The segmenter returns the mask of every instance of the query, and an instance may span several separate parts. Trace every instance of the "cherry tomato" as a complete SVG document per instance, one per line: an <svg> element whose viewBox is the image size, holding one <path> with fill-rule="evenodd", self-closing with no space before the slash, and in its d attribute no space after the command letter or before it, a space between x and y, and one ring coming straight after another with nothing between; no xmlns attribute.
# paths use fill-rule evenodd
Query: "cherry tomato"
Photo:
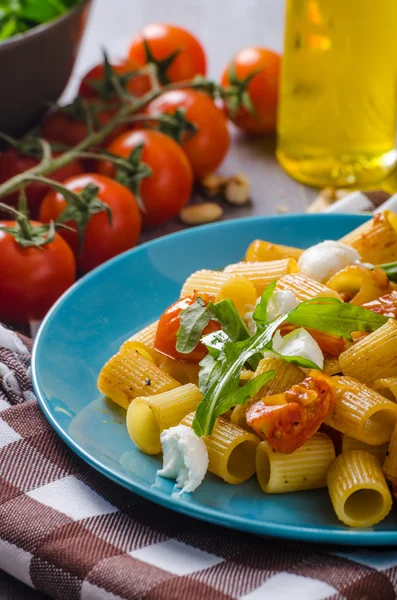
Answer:
<svg viewBox="0 0 397 600"><path fill-rule="evenodd" d="M25 155L21 153L16 149L10 147L0 155L0 184L13 177L34 167L39 163L39 160L29 155ZM41 201L50 189L49 185L33 182L25 187L25 191L29 213L33 218L37 218ZM73 161L50 174L45 176L56 181L61 182L69 177L82 173L83 169L79 161L75 159ZM1 199L2 202L14 207L18 205L19 192L14 192Z"/></svg>
<svg viewBox="0 0 397 600"><path fill-rule="evenodd" d="M323 353L327 354L333 357L337 357L345 350L346 344L345 340L340 337L310 328L306 328L307 332L313 337L318 344ZM287 324L280 327L280 332L282 336L286 335L294 330L298 327L291 325Z"/></svg>
<svg viewBox="0 0 397 600"><path fill-rule="evenodd" d="M61 110L52 113L46 118L41 126L41 136L48 141L61 144L68 146L74 146L86 138L89 132L86 122L67 114ZM96 113L96 117L100 127L105 126L115 115L115 110L102 110ZM111 132L101 145L106 146L113 139L125 131L126 126L120 125Z"/></svg>
<svg viewBox="0 0 397 600"><path fill-rule="evenodd" d="M230 137L225 116L208 95L194 90L186 89L165 92L149 104L146 109L146 113L151 116L162 114L174 114L178 108L184 108L186 119L196 125L198 131L182 140L182 146L191 164L195 177L199 179L216 170L225 158L230 142Z"/></svg>
<svg viewBox="0 0 397 600"><path fill-rule="evenodd" d="M187 202L192 190L193 178L191 168L185 154L179 145L171 138L157 131L151 130L138 130L124 133L111 143L107 149L114 154L125 158L129 156L132 150L143 143L142 162L149 166L152 172L150 176L142 180L140 187L140 196L144 206L142 217L144 225L150 227L158 226L177 214ZM98 168L99 172L109 176L114 176L115 170L113 165L107 161L100 161Z"/></svg>
<svg viewBox="0 0 397 600"><path fill-rule="evenodd" d="M247 422L262 439L266 439L275 450L284 453L291 453L305 443L319 428L321 424L333 409L335 401L331 378L322 373L315 371L311 371L310 376L306 378L299 384L293 386L284 393L264 398L250 407L247 412ZM269 401L269 405L264 403Z"/></svg>
<svg viewBox="0 0 397 600"><path fill-rule="evenodd" d="M226 99L225 107L230 119L239 127L247 132L258 134L268 133L276 130L279 81L281 58L278 54L267 49L258 47L249 47L237 53L233 60L226 68L221 79L221 84L223 88L230 90L235 87L236 91L244 86L244 80L252 76L248 81L245 87L248 100L252 107L252 112L241 103L234 113L232 98Z"/></svg>
<svg viewBox="0 0 397 600"><path fill-rule="evenodd" d="M388 294L371 301L363 304L362 307L370 310L376 313L381 314L385 316L397 319L397 291L394 291L390 294Z"/></svg>
<svg viewBox="0 0 397 600"><path fill-rule="evenodd" d="M66 242L56 233L53 241L39 247L22 247L10 233L2 231L0 227L0 320L17 324L42 319L51 306L65 290L72 285L75 279L76 267L74 256ZM15 221L1 221L0 226L16 227ZM40 226L39 222L31 221L32 226Z"/></svg>
<svg viewBox="0 0 397 600"><path fill-rule="evenodd" d="M215 298L207 294L197 294L195 293L190 296L181 298L169 307L165 311L160 318L155 337L154 348L159 352L173 359L180 359L192 362L199 362L207 353L207 349L200 341L193 351L188 354L182 354L176 350L177 335L180 325L180 312L194 303L198 296L207 304ZM203 331L203 335L219 330L221 326L215 321L210 321Z"/></svg>
<svg viewBox="0 0 397 600"><path fill-rule="evenodd" d="M86 98L102 98L106 100L115 96L114 88L105 81L105 68L103 63L99 63L86 73L82 79L79 88L78 94ZM147 93L151 88L150 80L148 75L137 75L126 81L122 87L135 97L140 97ZM142 67L130 59L124 59L116 62L112 62L111 66L115 73L122 78L127 75L141 68ZM99 90L92 82L103 86Z"/></svg>
<svg viewBox="0 0 397 600"><path fill-rule="evenodd" d="M117 182L107 177L96 174L85 174L69 178L62 184L67 188L75 192L79 192L89 184L99 187L98 198L112 210L112 222L109 221L108 213L104 210L91 215L85 230L82 251L80 252L78 245L78 236L76 231L60 230L60 234L68 243L75 254L79 271L83 273L89 271L107 260L135 246L139 238L141 226L141 215L135 197L129 189ZM64 198L60 193L52 190L44 199L40 209L40 220L45 223L57 220L66 208L67 204ZM76 221L70 221L65 224L77 230Z"/></svg>
<svg viewBox="0 0 397 600"><path fill-rule="evenodd" d="M206 59L204 51L199 41L189 32L182 28L165 24L156 23L145 26L133 40L129 49L129 58L141 65L145 65L153 61L157 66L157 76L162 84L189 80L198 75L206 75Z"/></svg>

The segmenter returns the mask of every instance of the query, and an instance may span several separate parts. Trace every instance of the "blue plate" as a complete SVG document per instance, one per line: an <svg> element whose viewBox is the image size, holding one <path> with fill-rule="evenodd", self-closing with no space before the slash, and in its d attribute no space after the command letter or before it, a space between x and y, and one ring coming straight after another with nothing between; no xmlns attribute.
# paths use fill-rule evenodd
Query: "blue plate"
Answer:
<svg viewBox="0 0 397 600"><path fill-rule="evenodd" d="M35 343L33 355L33 381L40 405L51 425L68 445L83 459L106 476L129 489L173 510L201 519L229 527L259 534L295 539L348 544L397 544L397 518L393 513L379 525L371 529L355 530L342 526L335 516L326 490L267 496L262 493L255 479L238 486L229 485L209 474L195 493L176 496L172 482L155 476L161 458L143 455L129 438L125 425L125 412L103 398L96 388L97 375L105 362L131 334L158 318L162 311L178 297L182 283L190 273L200 268L217 269L242 259L248 245L254 239L259 238L304 248L325 239L336 239L365 221L366 217L355 215L293 215L255 218L223 222L188 230L145 244L114 259L82 279L61 298L46 317Z"/></svg>

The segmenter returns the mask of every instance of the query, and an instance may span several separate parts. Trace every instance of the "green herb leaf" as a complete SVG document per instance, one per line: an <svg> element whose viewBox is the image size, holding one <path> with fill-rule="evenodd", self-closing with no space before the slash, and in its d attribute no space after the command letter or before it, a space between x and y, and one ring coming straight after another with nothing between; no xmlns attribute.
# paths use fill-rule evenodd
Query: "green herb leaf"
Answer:
<svg viewBox="0 0 397 600"><path fill-rule="evenodd" d="M374 331L384 324L385 324L388 318L364 308L347 303L337 302L331 298L322 298L320 304L313 301L303 302L296 307L289 315L287 319L289 323L303 327L309 327L317 330L322 331L350 340L352 331L361 331L370 332Z"/></svg>
<svg viewBox="0 0 397 600"><path fill-rule="evenodd" d="M210 353L204 357L200 363L201 368L199 374L199 387L202 394L206 394L209 389L214 385L220 375L222 371L223 362L220 360L216 360Z"/></svg>
<svg viewBox="0 0 397 600"><path fill-rule="evenodd" d="M199 296L196 301L185 309L180 314L180 327L177 333L177 341L176 348L178 352L185 353L189 353L194 350L200 340L201 335L203 330L207 325L211 318L211 315L206 305Z"/></svg>
<svg viewBox="0 0 397 600"><path fill-rule="evenodd" d="M263 324L267 324L267 311L268 303L272 295L275 290L277 281L275 279L263 292L261 297L261 301L256 306L253 314L253 318L256 323Z"/></svg>
<svg viewBox="0 0 397 600"><path fill-rule="evenodd" d="M320 367L310 360L300 356L289 356L281 354L272 349L271 352L278 357L281 358L287 362L298 366L304 368L308 368L317 370L321 370Z"/></svg>
<svg viewBox="0 0 397 600"><path fill-rule="evenodd" d="M240 341L248 338L250 335L249 331L246 326L234 303L231 299L225 299L214 304L212 303L209 304L209 310L212 314L212 318L218 321L221 325L223 330L232 342Z"/></svg>
<svg viewBox="0 0 397 600"><path fill-rule="evenodd" d="M275 371L269 371L256 377L242 387L237 386L233 393L228 396L226 394L222 397L216 394L217 383L215 382L208 391L197 408L193 422L193 429L198 436L209 435L212 431L214 425L218 416L222 414L232 407L243 403L263 387L268 382L274 377Z"/></svg>

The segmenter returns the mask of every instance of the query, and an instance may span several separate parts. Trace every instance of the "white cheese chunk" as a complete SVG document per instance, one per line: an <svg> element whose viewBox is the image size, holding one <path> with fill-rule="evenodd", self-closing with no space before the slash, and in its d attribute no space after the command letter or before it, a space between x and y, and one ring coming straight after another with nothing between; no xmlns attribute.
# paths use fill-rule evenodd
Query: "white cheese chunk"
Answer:
<svg viewBox="0 0 397 600"><path fill-rule="evenodd" d="M279 331L276 332L272 339L273 343L273 349L280 354L284 356L298 356L310 360L322 370L324 365L324 356L316 340L303 328L299 328L282 337Z"/></svg>
<svg viewBox="0 0 397 600"><path fill-rule="evenodd" d="M283 290L279 291L275 291L270 298L267 307L267 311L266 316L268 323L276 319L285 314L291 310L297 307L298 303L299 303L294 293L290 290Z"/></svg>
<svg viewBox="0 0 397 600"><path fill-rule="evenodd" d="M336 241L328 240L310 247L304 251L298 260L298 264L301 274L322 283L326 282L329 279L336 273L346 267L360 261L360 255L355 249L347 245Z"/></svg>
<svg viewBox="0 0 397 600"><path fill-rule="evenodd" d="M207 449L203 440L197 436L191 428L184 425L179 425L163 431L160 437L163 453L163 469L158 471L158 475L171 479L175 479L178 486L182 488L180 493L193 491L200 485L204 478L208 468L208 454Z"/></svg>

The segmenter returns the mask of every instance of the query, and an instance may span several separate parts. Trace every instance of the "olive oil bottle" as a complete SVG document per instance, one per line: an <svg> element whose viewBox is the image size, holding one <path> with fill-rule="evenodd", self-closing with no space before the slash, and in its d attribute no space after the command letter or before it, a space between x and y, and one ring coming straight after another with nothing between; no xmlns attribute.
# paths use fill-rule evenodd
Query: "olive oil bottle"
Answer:
<svg viewBox="0 0 397 600"><path fill-rule="evenodd" d="M395 148L397 103L397 0L286 0L286 23L279 112L277 157L281 165L292 177L306 184L317 186L342 186L369 187L385 178L396 164L397 154Z"/></svg>

